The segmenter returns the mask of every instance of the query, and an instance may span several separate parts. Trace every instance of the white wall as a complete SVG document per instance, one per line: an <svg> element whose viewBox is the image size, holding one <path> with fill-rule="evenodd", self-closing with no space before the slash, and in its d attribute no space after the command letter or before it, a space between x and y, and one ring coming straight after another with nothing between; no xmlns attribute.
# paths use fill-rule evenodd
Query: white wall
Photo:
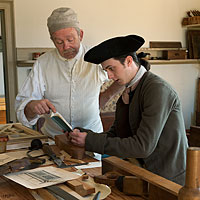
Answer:
<svg viewBox="0 0 200 200"><path fill-rule="evenodd" d="M187 129L189 129L191 124L195 125L196 108L196 104L197 98L196 100L197 88L197 79L199 76L200 69L199 64L192 64L194 65L188 64L182 64L176 65L173 64L169 65L152 65L151 67L151 71L156 74L160 76L170 83L175 90L176 90L180 98L182 104L184 120L185 120L185 125Z"/></svg>
<svg viewBox="0 0 200 200"><path fill-rule="evenodd" d="M186 11L194 9L200 10L200 4L199 0L150 0L152 1L144 0L136 1L132 0L51 0L15 0L15 16L16 44L17 48L28 47L26 48L42 47L46 48L53 47L53 45L49 38L48 30L46 25L48 17L54 9L63 6L72 8L77 12L81 27L83 28L85 34L83 42L89 45L94 45L108 38L120 35L134 34L138 34L144 37L146 41L143 47L149 47L149 41L181 41L184 48L185 46L185 28L182 28L181 23L183 17L186 17ZM199 76L199 64L180 64L178 65L156 65L152 66L152 71L165 79L175 88L179 95L183 106L183 110L186 127L187 129L195 121L196 95L196 83Z"/></svg>
<svg viewBox="0 0 200 200"><path fill-rule="evenodd" d="M16 47L52 47L53 45L49 39L46 23L48 17L51 13L53 9L64 6L73 8L77 12L81 27L83 28L85 33L84 42L90 45L94 45L103 40L113 36L131 34L138 34L142 36L146 39L145 47L149 47L149 41L181 41L184 47L185 45L185 33L181 25L182 18L186 16L186 11L192 9L196 9L200 10L200 4L199 0L150 0L152 1L142 0L137 1L133 0L55 0L16 0L15 2L16 38Z"/></svg>

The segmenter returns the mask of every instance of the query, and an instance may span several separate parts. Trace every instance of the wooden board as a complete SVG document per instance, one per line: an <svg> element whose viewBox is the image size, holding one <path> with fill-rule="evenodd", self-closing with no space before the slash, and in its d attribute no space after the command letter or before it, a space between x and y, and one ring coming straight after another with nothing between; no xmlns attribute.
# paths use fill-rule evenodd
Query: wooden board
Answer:
<svg viewBox="0 0 200 200"><path fill-rule="evenodd" d="M199 32L195 32L195 34L193 34L192 39L193 53L194 60L195 59L199 59L200 57L200 30Z"/></svg>
<svg viewBox="0 0 200 200"><path fill-rule="evenodd" d="M107 172L112 171L116 171L124 175L134 175L139 178L149 183L149 199L153 200L157 200L161 198L163 200L170 200L168 199L177 200L178 198L178 193L180 189L182 186L166 179L151 172L145 169L132 164L119 158L112 156L113 157L104 158L102 161L102 173L104 174Z"/></svg>
<svg viewBox="0 0 200 200"><path fill-rule="evenodd" d="M181 42L170 42L156 41L150 41L149 44L150 48L182 48Z"/></svg>
<svg viewBox="0 0 200 200"><path fill-rule="evenodd" d="M187 33L187 45L189 52L189 58L192 59L199 59L200 57L200 30L188 30Z"/></svg>
<svg viewBox="0 0 200 200"><path fill-rule="evenodd" d="M45 135L43 135L39 132L24 126L19 123L15 123L13 124L6 124L5 126L1 126L0 129L0 136L3 136L8 135L9 140L8 143L18 143L20 141L30 140L38 138L39 139L44 139L49 137Z"/></svg>

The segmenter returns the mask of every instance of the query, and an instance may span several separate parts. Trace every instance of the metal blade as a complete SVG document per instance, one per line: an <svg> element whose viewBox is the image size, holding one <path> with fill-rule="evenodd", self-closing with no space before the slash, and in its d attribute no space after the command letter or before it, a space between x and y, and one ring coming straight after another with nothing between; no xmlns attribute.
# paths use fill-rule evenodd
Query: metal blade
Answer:
<svg viewBox="0 0 200 200"><path fill-rule="evenodd" d="M95 195L93 199L91 200L100 200L100 196L101 192L99 190Z"/></svg>
<svg viewBox="0 0 200 200"><path fill-rule="evenodd" d="M62 189L57 186L50 186L46 187L48 190L54 193L59 196L65 200L77 200L79 199L75 197L69 193Z"/></svg>
<svg viewBox="0 0 200 200"><path fill-rule="evenodd" d="M89 163L80 163L71 165L67 165L58 157L56 155L48 144L44 144L43 147L44 154L45 152L59 168L67 168L76 166L85 165Z"/></svg>

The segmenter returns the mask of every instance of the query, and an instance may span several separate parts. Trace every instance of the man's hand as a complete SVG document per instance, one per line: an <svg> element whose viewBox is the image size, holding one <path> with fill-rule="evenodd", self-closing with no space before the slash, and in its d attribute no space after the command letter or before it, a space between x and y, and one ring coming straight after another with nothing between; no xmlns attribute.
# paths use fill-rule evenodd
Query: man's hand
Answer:
<svg viewBox="0 0 200 200"><path fill-rule="evenodd" d="M36 115L49 114L51 109L54 112L56 112L56 110L53 104L47 99L43 99L41 100L33 100L29 102L26 106L24 110L24 112L26 116L29 121L35 117Z"/></svg>
<svg viewBox="0 0 200 200"><path fill-rule="evenodd" d="M87 134L86 132L80 132L80 130L78 129L74 129L73 132L71 132L67 133L67 136L71 142L75 145L79 146L80 147L84 147L85 145L85 141Z"/></svg>

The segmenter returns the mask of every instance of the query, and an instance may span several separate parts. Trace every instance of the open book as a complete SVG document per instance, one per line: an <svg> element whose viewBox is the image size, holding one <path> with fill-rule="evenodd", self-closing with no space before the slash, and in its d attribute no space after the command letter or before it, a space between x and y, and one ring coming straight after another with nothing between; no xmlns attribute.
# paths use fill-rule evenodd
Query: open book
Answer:
<svg viewBox="0 0 200 200"><path fill-rule="evenodd" d="M56 124L60 126L60 128L62 128L66 133L66 131L71 132L72 130L73 132L72 127L63 117L60 113L56 112L57 113L51 112L50 118L56 123L58 123Z"/></svg>

